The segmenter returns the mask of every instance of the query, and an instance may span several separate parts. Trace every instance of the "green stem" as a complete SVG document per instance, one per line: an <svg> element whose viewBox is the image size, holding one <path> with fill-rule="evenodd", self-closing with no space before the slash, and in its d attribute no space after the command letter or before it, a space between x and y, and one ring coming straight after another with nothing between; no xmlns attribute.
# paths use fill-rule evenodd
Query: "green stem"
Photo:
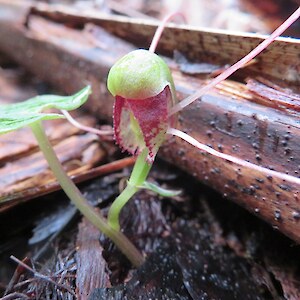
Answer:
<svg viewBox="0 0 300 300"><path fill-rule="evenodd" d="M38 142L39 146L45 157L51 169L56 177L62 188L80 212L96 227L113 241L116 245L131 262L136 267L140 266L144 261L143 257L133 244L129 241L127 237L119 231L117 231L107 224L105 218L94 209L83 196L77 187L65 172L54 151L47 137L40 121L30 124L30 126Z"/></svg>
<svg viewBox="0 0 300 300"><path fill-rule="evenodd" d="M120 230L119 219L120 211L124 206L130 199L139 189L138 187L142 185L146 179L151 168L153 164L149 164L146 160L148 155L148 150L146 147L139 155L136 161L129 180L127 186L115 200L112 204L108 213L108 224L113 228L118 231Z"/></svg>

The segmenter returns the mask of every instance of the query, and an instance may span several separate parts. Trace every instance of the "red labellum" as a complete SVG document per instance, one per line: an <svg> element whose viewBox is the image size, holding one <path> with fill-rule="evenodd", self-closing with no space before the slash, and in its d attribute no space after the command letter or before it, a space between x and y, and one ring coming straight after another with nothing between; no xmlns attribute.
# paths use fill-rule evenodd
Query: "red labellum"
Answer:
<svg viewBox="0 0 300 300"><path fill-rule="evenodd" d="M146 146L149 150L148 161L152 163L161 144L163 143L168 126L168 117L169 105L172 104L172 97L169 86L166 86L162 92L155 96L144 99L127 99L117 95L114 107L114 129L116 142L125 150L133 154L139 154Z"/></svg>

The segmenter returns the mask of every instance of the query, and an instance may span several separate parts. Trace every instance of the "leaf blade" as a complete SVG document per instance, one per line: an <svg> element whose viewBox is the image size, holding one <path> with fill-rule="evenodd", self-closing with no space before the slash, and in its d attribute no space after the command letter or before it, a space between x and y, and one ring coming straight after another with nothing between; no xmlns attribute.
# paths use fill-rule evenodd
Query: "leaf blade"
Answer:
<svg viewBox="0 0 300 300"><path fill-rule="evenodd" d="M35 97L19 103L12 104L0 105L0 135L29 125L37 121L64 118L64 116L60 114L54 113L42 113L43 110L51 108L55 108L61 110L72 110L77 108L84 104L88 98L88 97L91 92L90 86L87 86L75 94L69 96L47 95L43 95Z"/></svg>
<svg viewBox="0 0 300 300"><path fill-rule="evenodd" d="M31 115L25 116L26 115L20 116L21 117L15 116L15 118L3 117L1 113L0 116L0 134L4 134L24 127L29 125L35 122L43 120L49 120L54 119L63 118L63 116L59 114L36 114L35 116Z"/></svg>

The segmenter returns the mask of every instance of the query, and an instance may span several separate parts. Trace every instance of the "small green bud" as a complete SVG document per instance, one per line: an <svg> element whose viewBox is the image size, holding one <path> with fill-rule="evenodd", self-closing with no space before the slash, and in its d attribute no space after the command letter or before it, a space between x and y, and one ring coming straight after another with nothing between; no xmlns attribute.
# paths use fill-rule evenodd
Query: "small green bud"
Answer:
<svg viewBox="0 0 300 300"><path fill-rule="evenodd" d="M109 72L107 83L109 90L113 96L120 96L127 99L144 99L155 96L162 92L166 86L169 86L173 95L174 87L172 77L169 69L166 63L156 54L143 49L139 49L129 53L116 62Z"/></svg>

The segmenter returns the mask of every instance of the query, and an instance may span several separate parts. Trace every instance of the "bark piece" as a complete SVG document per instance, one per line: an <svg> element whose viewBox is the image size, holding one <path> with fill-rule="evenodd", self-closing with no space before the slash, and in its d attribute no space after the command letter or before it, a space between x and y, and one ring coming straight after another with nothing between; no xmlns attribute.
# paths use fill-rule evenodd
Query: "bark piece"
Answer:
<svg viewBox="0 0 300 300"><path fill-rule="evenodd" d="M77 273L76 280L77 294L78 300L86 300L94 288L102 288L110 286L110 282L108 277L107 270L106 262L102 256L103 249L100 244L99 240L100 234L98 229L94 227L91 223L84 218L82 222L79 225L79 232L78 232L76 245L77 253L76 257L77 263Z"/></svg>
<svg viewBox="0 0 300 300"><path fill-rule="evenodd" d="M203 30L187 25L170 25L165 28L162 36L158 44L156 52L166 54L172 56L175 49L180 52L193 61L202 61L221 65L232 64L247 54L264 39L263 35L247 33L238 33L229 31L226 33L211 29ZM78 28L83 26L88 22L98 25L115 35L140 47L148 48L150 44L155 31L159 23L154 21L146 20L133 20L128 18L108 15L95 15L93 11L86 11L84 16L80 11L70 7L37 5L32 8L31 13L37 15L43 16L49 19L65 24L71 24ZM298 72L299 64L298 54L299 50L299 43L286 38L277 38L268 48L268 50L261 54L255 64L247 69L246 75L252 73L259 75L280 79L285 78L287 81L296 83L300 80Z"/></svg>
<svg viewBox="0 0 300 300"><path fill-rule="evenodd" d="M251 79L247 80L247 89L255 95L254 99L258 99L259 103L269 107L273 107L277 109L294 111L295 113L300 111L300 95L292 92L291 90L282 88L279 86L275 85L270 82L263 82L267 80L262 79L264 78L260 78L257 80Z"/></svg>
<svg viewBox="0 0 300 300"><path fill-rule="evenodd" d="M39 152L30 130L22 129L22 130L1 136L0 166L0 185L1 189L0 198L0 211L5 210L12 206L16 205L18 201L36 197L41 194L45 194L53 190L53 185L58 189L59 187L48 165L41 152ZM54 149L69 175L73 176L80 175L83 177L84 173L88 173L92 167L105 159L106 153L101 146L98 140L98 137L93 134L80 134L79 130L65 121L63 122L49 122L46 127L46 131L54 144ZM82 122L91 124L92 118L88 117Z"/></svg>

